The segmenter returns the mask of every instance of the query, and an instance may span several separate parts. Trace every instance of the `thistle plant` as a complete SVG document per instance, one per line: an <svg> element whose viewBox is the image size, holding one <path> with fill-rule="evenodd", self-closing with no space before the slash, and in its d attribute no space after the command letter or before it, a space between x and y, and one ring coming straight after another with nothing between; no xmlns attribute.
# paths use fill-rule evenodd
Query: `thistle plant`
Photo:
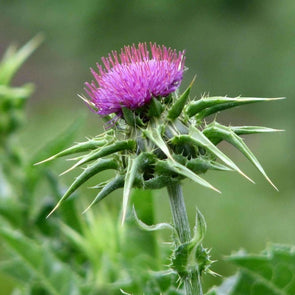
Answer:
<svg viewBox="0 0 295 295"><path fill-rule="evenodd" d="M227 97L223 96L203 97L196 99L189 97L194 79L183 93L179 94L179 89L185 70L185 52L175 50L154 44L141 43L137 46L126 46L118 53L114 51L102 60L103 65L97 63L97 70L90 69L95 81L85 84L86 96L80 96L92 110L104 119L106 128L104 133L70 147L39 163L62 157L82 153L74 158L75 164L62 174L79 167L84 167L82 173L75 179L49 215L50 215L83 184L89 179L108 169L114 170L114 175L111 179L96 186L100 191L85 211L118 189L123 187L122 214L121 220L124 224L128 211L130 194L133 187L145 190L153 190L167 188L173 220L172 228L174 249L169 267L171 272L178 275L180 284L184 284L185 294L203 294L201 282L201 278L204 273L213 273L210 269L212 263L208 250L201 245L206 231L206 225L203 215L197 210L195 227L191 233L180 183L185 179L189 179L200 185L218 192L221 192L201 176L209 170L226 171L236 171L251 182L254 182L226 154L219 149L218 144L223 141L230 143L244 155L261 173L272 186L277 189L270 179L257 159L242 139L241 135L279 131L274 129L255 126L226 126L219 123L211 116L227 109L247 104L277 100L282 98ZM141 226L145 227L135 214L136 219Z"/></svg>

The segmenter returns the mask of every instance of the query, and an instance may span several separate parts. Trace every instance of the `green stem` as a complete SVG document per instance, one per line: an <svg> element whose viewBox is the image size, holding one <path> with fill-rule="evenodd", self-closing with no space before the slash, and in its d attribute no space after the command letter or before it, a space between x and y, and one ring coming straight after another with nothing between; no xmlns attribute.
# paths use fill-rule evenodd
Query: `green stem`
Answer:
<svg viewBox="0 0 295 295"><path fill-rule="evenodd" d="M171 210L172 212L173 222L180 240L175 241L178 246L180 241L181 244L191 241L191 232L183 196L181 186L179 183L173 183L169 185L168 184L167 188L169 196ZM198 269L184 279L184 283L186 292L186 295L203 295L200 276Z"/></svg>

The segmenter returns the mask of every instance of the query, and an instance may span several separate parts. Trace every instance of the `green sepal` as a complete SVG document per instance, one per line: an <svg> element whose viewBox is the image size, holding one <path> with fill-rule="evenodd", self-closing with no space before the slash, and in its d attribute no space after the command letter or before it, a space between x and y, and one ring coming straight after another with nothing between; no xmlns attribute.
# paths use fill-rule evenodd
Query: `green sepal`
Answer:
<svg viewBox="0 0 295 295"><path fill-rule="evenodd" d="M238 135L262 133L279 132L285 131L283 130L270 128L266 127L256 126L230 126L229 128L235 132Z"/></svg>
<svg viewBox="0 0 295 295"><path fill-rule="evenodd" d="M212 114L223 110L242 105L247 104L259 102L278 100L284 98L263 98L241 97L233 98L225 97L218 96L216 97L206 97L199 100L195 102L190 103L186 110L187 115L190 117L197 115L197 119L202 119Z"/></svg>
<svg viewBox="0 0 295 295"><path fill-rule="evenodd" d="M121 151L127 150L131 151L135 149L137 143L133 140L125 140L123 141L118 141L110 145L108 145L104 146L100 149L95 150L85 156L70 168L63 172L61 175L65 174L77 167L82 165L88 162L107 156L115 153Z"/></svg>
<svg viewBox="0 0 295 295"><path fill-rule="evenodd" d="M149 105L148 115L150 118L155 117L157 118L160 117L164 109L162 103L157 99L153 97L152 98Z"/></svg>
<svg viewBox="0 0 295 295"><path fill-rule="evenodd" d="M117 176L106 184L91 203L83 212L82 214L83 214L87 211L94 205L99 202L111 193L116 190L120 188L124 187L125 177L125 175L119 175Z"/></svg>
<svg viewBox="0 0 295 295"><path fill-rule="evenodd" d="M255 156L244 142L241 137L240 137L229 127L224 126L216 122L214 122L209 125L203 131L206 136L210 138L212 136L214 140L220 141L221 140L225 140L230 143L238 149L261 173L272 186L277 190L278 190L276 187L269 178L265 172L263 168Z"/></svg>
<svg viewBox="0 0 295 295"><path fill-rule="evenodd" d="M129 108L123 107L122 106L123 118L124 118L126 123L131 126L135 127L136 125L135 113L131 110Z"/></svg>
<svg viewBox="0 0 295 295"><path fill-rule="evenodd" d="M215 161L203 158L196 158L187 161L186 167L194 172L194 173L199 174L204 173L208 170L228 171L232 171L232 169L227 166L224 165Z"/></svg>
<svg viewBox="0 0 295 295"><path fill-rule="evenodd" d="M173 121L174 120L179 117L179 116L182 112L188 100L191 89L192 86L195 80L195 76L194 78L190 85L189 86L184 92L176 101L172 106L168 112L167 117L169 119Z"/></svg>
<svg viewBox="0 0 295 295"><path fill-rule="evenodd" d="M47 217L49 217L61 204L64 201L84 183L93 176L97 174L102 171L109 169L118 169L118 164L116 160L112 159L99 159L87 167L85 169L75 180L71 185L57 204L53 209L48 215Z"/></svg>
<svg viewBox="0 0 295 295"><path fill-rule="evenodd" d="M34 164L34 165L38 165L54 159L66 156L73 154L84 152L90 150L97 149L95 148L101 147L107 144L109 140L105 139L98 140L92 139L89 140L85 142L77 143L77 144L58 153L46 159Z"/></svg>

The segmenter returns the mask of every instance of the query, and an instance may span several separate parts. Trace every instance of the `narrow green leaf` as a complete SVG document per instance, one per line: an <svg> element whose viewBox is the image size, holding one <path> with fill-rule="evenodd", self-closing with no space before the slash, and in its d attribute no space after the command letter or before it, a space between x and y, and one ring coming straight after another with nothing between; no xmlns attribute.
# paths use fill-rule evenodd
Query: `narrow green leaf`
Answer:
<svg viewBox="0 0 295 295"><path fill-rule="evenodd" d="M145 163L147 155L147 153L143 153L141 154L135 158L128 157L128 162L127 171L126 173L123 194L122 215L122 224L124 223L126 216L131 189L136 178L139 172L139 171Z"/></svg>
<svg viewBox="0 0 295 295"><path fill-rule="evenodd" d="M8 85L11 80L16 72L23 63L33 52L42 42L44 38L41 34L39 34L27 43L17 51L15 51L15 49L10 48L8 53L4 55L4 56L0 64L0 84L4 85Z"/></svg>
<svg viewBox="0 0 295 295"><path fill-rule="evenodd" d="M231 168L239 173L253 183L255 183L250 178L241 171L235 163L216 147L201 131L196 128L192 126L190 126L190 135L183 135L176 138L174 139L177 140L181 140L189 142L204 147L225 163L227 165Z"/></svg>
<svg viewBox="0 0 295 295"><path fill-rule="evenodd" d="M64 201L75 191L84 183L90 178L100 172L109 169L117 169L118 167L118 163L113 159L100 159L95 162L87 167L86 168L75 180L71 185L57 204L53 209L48 215L47 217L49 217L61 204Z"/></svg>
<svg viewBox="0 0 295 295"><path fill-rule="evenodd" d="M204 216L202 214L197 207L197 211L195 219L195 225L193 230L194 234L193 236L193 240L195 240L198 244L202 242L205 236L205 235L207 228L207 227Z"/></svg>
<svg viewBox="0 0 295 295"><path fill-rule="evenodd" d="M94 150L94 151L85 156L79 161L70 168L65 171L59 175L63 175L71 171L77 167L82 165L86 163L106 156L121 151L128 150L132 150L135 148L136 144L134 140L125 140L123 141L118 141L110 145L103 146L101 149Z"/></svg>
<svg viewBox="0 0 295 295"><path fill-rule="evenodd" d="M184 92L176 101L172 106L169 111L167 117L168 119L173 120L174 120L179 117L179 116L182 112L188 100L189 95L191 90L191 88L196 78L196 76L195 76L189 86Z"/></svg>
<svg viewBox="0 0 295 295"><path fill-rule="evenodd" d="M184 176L205 187L209 188L219 193L221 193L221 192L205 180L186 167L177 162L172 158L171 159L167 159L166 161L172 171L174 171L179 174Z"/></svg>
<svg viewBox="0 0 295 295"><path fill-rule="evenodd" d="M153 142L159 149L163 151L163 152L168 158L172 158L168 147L162 137L159 124L155 123L153 126L153 124L149 124L146 130L143 130L143 134Z"/></svg>
<svg viewBox="0 0 295 295"><path fill-rule="evenodd" d="M231 98L227 97L218 96L216 97L208 97L202 98L195 102L190 103L186 111L189 117L196 115L198 119L203 119L203 118L219 111L238 106L252 103L270 101L284 99L283 97L279 98L263 98L241 97Z"/></svg>
<svg viewBox="0 0 295 295"><path fill-rule="evenodd" d="M149 231L149 232L161 230L165 229L172 230L175 234L176 232L176 231L174 227L170 224L166 223L161 223L153 225L148 225L143 222L139 219L137 215L134 206L133 209L133 214L134 218L138 225L142 230Z"/></svg>
<svg viewBox="0 0 295 295"><path fill-rule="evenodd" d="M276 186L274 185L265 172L263 168L255 156L244 142L241 137L240 137L229 127L224 126L216 122L214 122L209 125L203 131L203 132L207 137L207 133L213 133L215 137L219 138L220 139L225 140L230 143L238 149L261 173L272 186L277 190L278 190Z"/></svg>
<svg viewBox="0 0 295 295"><path fill-rule="evenodd" d="M87 212L93 205L99 202L107 196L112 192L120 188L124 187L125 177L125 175L119 175L113 179L106 184L102 189L91 203L82 213L83 214Z"/></svg>
<svg viewBox="0 0 295 295"><path fill-rule="evenodd" d="M108 141L103 139L101 140L89 139L88 141L79 143L60 152L46 159L34 164L34 165L38 165L57 158L86 151L95 149L99 147L101 147L107 144L109 142Z"/></svg>
<svg viewBox="0 0 295 295"><path fill-rule="evenodd" d="M234 131L237 135L249 134L262 133L279 132L285 131L283 130L270 128L258 126L230 126L230 129Z"/></svg>

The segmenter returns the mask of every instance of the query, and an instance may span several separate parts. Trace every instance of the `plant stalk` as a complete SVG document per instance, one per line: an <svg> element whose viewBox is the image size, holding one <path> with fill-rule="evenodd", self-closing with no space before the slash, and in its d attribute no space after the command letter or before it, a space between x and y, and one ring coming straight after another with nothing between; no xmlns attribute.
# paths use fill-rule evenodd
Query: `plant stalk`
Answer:
<svg viewBox="0 0 295 295"><path fill-rule="evenodd" d="M178 234L179 240L174 241L178 247L180 241L181 244L191 241L191 232L187 214L184 200L181 185L178 183L173 183L169 185L168 184L167 188L169 196L170 204L173 220L174 225ZM186 292L186 295L203 295L200 276L198 269L184 279L184 284Z"/></svg>

